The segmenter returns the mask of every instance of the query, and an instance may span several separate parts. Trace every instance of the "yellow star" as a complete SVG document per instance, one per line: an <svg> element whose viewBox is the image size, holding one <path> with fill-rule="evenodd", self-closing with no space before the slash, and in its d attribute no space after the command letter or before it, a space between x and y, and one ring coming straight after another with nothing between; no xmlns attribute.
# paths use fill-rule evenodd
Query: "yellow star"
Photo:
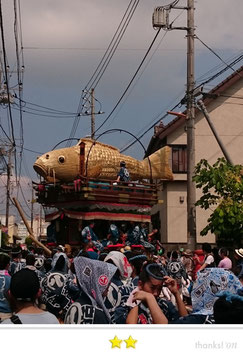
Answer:
<svg viewBox="0 0 243 355"><path fill-rule="evenodd" d="M131 347L135 348L135 343L138 341L134 339L130 336L129 337L127 340L123 340L126 342L126 348L130 348Z"/></svg>
<svg viewBox="0 0 243 355"><path fill-rule="evenodd" d="M123 340L118 339L116 335L114 338L114 339L109 340L112 344L112 348L119 347L117 348L121 348L121 345L120 345L122 341Z"/></svg>

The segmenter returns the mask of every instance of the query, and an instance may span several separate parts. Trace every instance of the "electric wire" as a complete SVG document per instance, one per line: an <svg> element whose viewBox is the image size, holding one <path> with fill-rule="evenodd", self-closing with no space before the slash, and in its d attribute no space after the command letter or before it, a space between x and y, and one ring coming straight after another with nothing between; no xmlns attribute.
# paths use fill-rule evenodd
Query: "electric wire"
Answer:
<svg viewBox="0 0 243 355"><path fill-rule="evenodd" d="M32 150L24 147L23 149L27 151L32 153L39 154L43 155L45 153L41 152Z"/></svg>
<svg viewBox="0 0 243 355"><path fill-rule="evenodd" d="M14 27L15 47L16 51L17 69L17 76L19 93L20 97L22 96L22 92L23 84L21 76L20 61L19 55L19 51L18 28L18 23L17 4L17 0L14 0ZM20 138L19 167L19 171L18 180L20 180L22 165L22 159L24 140L23 117L22 103L20 99L19 113L20 121Z"/></svg>
<svg viewBox="0 0 243 355"><path fill-rule="evenodd" d="M43 111L39 111L35 112L35 110L31 111L33 109L29 108L29 110L22 109L23 114L24 113L27 113L36 116L52 118L56 118L61 119L65 118L69 119L75 117L74 115L55 115L40 113L36 113L39 112L45 112ZM20 110L19 106L15 104L13 108L13 110L15 110L20 111ZM84 114L80 114L80 116L84 117L88 116Z"/></svg>
<svg viewBox="0 0 243 355"><path fill-rule="evenodd" d="M116 37L118 32L119 31L126 16L132 3L135 0L131 0L117 28L107 48L98 65L91 77L87 84L86 83L85 89L89 88L87 87L92 87L92 83L90 86L90 84L93 80L94 77L97 73L99 69L102 64L102 63L107 55L112 45L112 44ZM134 7L134 4L133 5Z"/></svg>
<svg viewBox="0 0 243 355"><path fill-rule="evenodd" d="M225 61L211 48L196 35L195 34L195 38L199 40L207 49L211 52L223 63L235 73L241 77L243 77L237 72L236 72L234 68Z"/></svg>
<svg viewBox="0 0 243 355"><path fill-rule="evenodd" d="M101 125L96 129L95 133L97 133L100 129L108 120L116 109L126 94L133 82L142 66L148 55L151 49L159 34L161 29L159 29L156 34L146 53L136 71L126 88L125 90L118 101L115 106L107 117Z"/></svg>
<svg viewBox="0 0 243 355"><path fill-rule="evenodd" d="M214 80L225 72L229 69L228 65L227 67L225 67L221 70L215 74L201 82L199 81L198 85L194 88L196 89L200 87L201 86L203 86ZM230 67L235 65L243 59L243 55L240 55L239 57L234 60L230 63Z"/></svg>
<svg viewBox="0 0 243 355"><path fill-rule="evenodd" d="M154 128L155 125L161 121L163 121L168 115L168 113L166 113L155 122L147 129L138 137L137 138L138 140L142 140L140 139L143 138L145 134L149 132L152 128ZM122 153L128 149L132 146L138 141L136 140L132 142L131 143L121 150L119 151ZM172 111L180 105L181 104L180 102L176 104L171 110Z"/></svg>
<svg viewBox="0 0 243 355"><path fill-rule="evenodd" d="M22 65L23 69L25 67L24 60L24 55L23 48L24 50L23 43L22 27L21 12L21 8L20 1L22 0L18 0L18 7L19 17L19 21L20 37L21 52L22 58Z"/></svg>
<svg viewBox="0 0 243 355"><path fill-rule="evenodd" d="M225 66L221 61L221 63L215 66L200 76L198 77L197 82L198 82L208 79L206 78L211 78L212 73L213 73L217 70L221 70L219 69L224 68L225 70ZM238 51L240 52L232 56L227 59L227 62L232 61L238 60L238 59L243 53L242 51ZM228 69L227 66L226 69Z"/></svg>
<svg viewBox="0 0 243 355"><path fill-rule="evenodd" d="M103 75L109 64L115 53L117 48L120 43L123 36L131 20L138 5L140 0L138 0L134 3L133 7L134 6L131 10L130 9L129 16L126 21L123 25L122 28L122 32L121 32L116 40L116 41L111 48L111 51L109 57L106 61L101 67L98 73L91 84L89 85L89 89L93 88L95 89L100 81Z"/></svg>
<svg viewBox="0 0 243 355"><path fill-rule="evenodd" d="M166 30L165 33L159 42L157 46L153 52L151 56L145 65L143 69L132 87L126 96L126 97L120 107L120 108L116 114L113 118L108 127L110 127L114 120L117 116L120 111L129 97L140 79L150 63L155 54L158 50L160 46L168 32L168 30ZM171 25L172 26L175 21L181 16L184 11L183 9L175 18L172 22Z"/></svg>
<svg viewBox="0 0 243 355"><path fill-rule="evenodd" d="M228 67L235 65L240 61L243 59L243 55L240 55L239 57L234 60L228 65L218 72L199 85L195 87L195 89L200 87L208 83L216 78L222 74L230 68ZM144 135L150 131L155 125L164 119L169 115L167 114L165 114L159 119L155 122L138 137L139 140L144 137ZM126 143L128 144L123 148L121 148L120 152L122 153L131 147L136 143L136 140L135 140L130 143ZM181 101L173 107L173 108L169 110L172 111L181 104ZM236 72L238 71L233 70Z"/></svg>
<svg viewBox="0 0 243 355"><path fill-rule="evenodd" d="M21 99L16 96L14 97L16 98L23 103L25 107L29 107L26 105L28 105L44 109L45 110L32 109L34 110L42 112L47 112L45 113L54 112L60 114L74 116L78 114L75 112L68 112L44 106L34 103L32 103L28 101Z"/></svg>
<svg viewBox="0 0 243 355"><path fill-rule="evenodd" d="M103 75L120 42L135 11L138 5L140 0L135 0L130 2L122 19L120 22L118 27L106 51L96 69L94 73L86 86L84 90L88 91L93 85L95 88ZM69 138L74 137L80 120L79 116L77 116L73 124ZM83 104L82 106L83 97L81 97L80 100L77 112L80 113L82 110ZM71 142L70 142L65 146L70 146ZM96 86L94 84L96 80ZM87 90L86 89L89 87L89 89ZM93 79L95 75L95 79ZM99 71L97 75L96 74Z"/></svg>
<svg viewBox="0 0 243 355"><path fill-rule="evenodd" d="M6 132L1 123L0 122L0 127L8 140L9 140L10 143L12 143L12 140L11 139Z"/></svg>
<svg viewBox="0 0 243 355"><path fill-rule="evenodd" d="M8 80L7 73L7 60L5 44L4 33L3 23L2 8L2 1L0 0L0 25L2 41L3 60L4 67L6 88L8 97L8 105L10 121L11 131L12 139L12 143L14 147L15 145L14 128L13 124L12 113L10 103L10 96Z"/></svg>

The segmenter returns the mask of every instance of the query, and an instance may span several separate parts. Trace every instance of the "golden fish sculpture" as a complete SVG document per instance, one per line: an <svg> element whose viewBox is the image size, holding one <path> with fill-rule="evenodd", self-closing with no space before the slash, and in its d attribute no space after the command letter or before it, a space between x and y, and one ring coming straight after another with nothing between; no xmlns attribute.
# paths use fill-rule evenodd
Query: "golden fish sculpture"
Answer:
<svg viewBox="0 0 243 355"><path fill-rule="evenodd" d="M125 161L130 174L130 180L135 181L145 179L154 179L173 180L173 175L169 163L171 152L171 148L167 146L160 149L148 157L141 161L126 155L121 154L117 148L88 138L83 138L74 146L50 151L38 158L34 164L34 170L48 182L70 182L81 176L89 178L109 180L116 180L120 167L120 161Z"/></svg>

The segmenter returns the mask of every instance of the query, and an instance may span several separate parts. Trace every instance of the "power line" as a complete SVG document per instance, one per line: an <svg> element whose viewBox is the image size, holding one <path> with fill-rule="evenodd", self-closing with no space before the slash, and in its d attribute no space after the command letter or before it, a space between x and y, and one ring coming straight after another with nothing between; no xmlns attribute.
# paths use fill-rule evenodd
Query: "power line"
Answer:
<svg viewBox="0 0 243 355"><path fill-rule="evenodd" d="M58 119L67 118L73 118L77 115L54 115L41 113L45 111L40 111L36 110L30 111L33 109L29 108L29 110L22 109L22 112L25 113L30 114L36 116L52 118L60 118ZM15 105L16 107L13 107L13 109L18 111L21 110L17 107L19 107L16 103ZM85 117L88 115L82 114L78 115L80 116ZM39 112L41 112L40 113L36 113Z"/></svg>
<svg viewBox="0 0 243 355"><path fill-rule="evenodd" d="M34 153L43 155L41 154L45 154L42 152L40 152L32 150L26 148L23 148L24 150Z"/></svg>
<svg viewBox="0 0 243 355"><path fill-rule="evenodd" d="M153 128L154 128L154 124L155 125L164 119L168 116L168 113L166 113L155 122L136 139L141 140L141 138ZM136 140L134 141L127 146L121 150L119 151L122 153L128 149L136 143ZM181 103L180 102L176 104L171 110L172 111L178 107Z"/></svg>
<svg viewBox="0 0 243 355"><path fill-rule="evenodd" d="M109 126L112 124L115 118L120 111L122 107L125 103L130 95L134 88L137 84L144 72L147 68L156 52L157 52L168 31L167 30L163 36L147 62L144 67L134 84L128 94L120 107L120 108L117 113L114 117L112 121ZM183 9L180 14L172 21L171 25L181 16L184 11Z"/></svg>
<svg viewBox="0 0 243 355"><path fill-rule="evenodd" d="M5 46L4 33L3 25L2 6L2 1L0 0L0 27L1 31L2 43L3 56L4 66L5 78L6 78L5 82L7 91L8 99L8 103L10 122L11 128L12 140L13 146L15 146L14 129L12 115L10 103L10 96L8 80L7 73L7 59Z"/></svg>
<svg viewBox="0 0 243 355"><path fill-rule="evenodd" d="M228 69L221 61L221 63L215 66L203 74L199 77L197 78L197 82L199 82L206 79L206 78L210 78L212 74L213 73L217 70L221 70L219 69L223 68L227 70ZM237 53L237 55L232 56L227 59L227 62L237 60L243 53L242 51L239 51L239 53Z"/></svg>
<svg viewBox="0 0 243 355"><path fill-rule="evenodd" d="M17 76L19 92L20 98L23 94L22 90L23 86L23 81L21 77L20 60L19 55L19 51L18 30L18 25L17 4L17 0L14 0L14 33L16 49L17 69ZM21 172L22 166L22 157L24 141L24 137L23 118L23 113L21 99L20 102L20 108L19 112L20 122L20 151L19 156L20 154L19 165L19 174L18 179L20 179ZM17 171L17 166L16 168L16 173Z"/></svg>
<svg viewBox="0 0 243 355"><path fill-rule="evenodd" d="M5 135L6 137L6 139L7 137L10 142L11 143L12 143L11 139L6 132L1 123L0 122L0 127Z"/></svg>
<svg viewBox="0 0 243 355"><path fill-rule="evenodd" d="M68 112L44 106L34 103L32 103L28 101L21 99L16 96L14 97L19 100L26 106L28 105L38 107L46 110L41 110L39 111L47 112L55 112L59 114L70 115L74 116L75 115L78 113L74 112ZM32 109L37 111L39 110L36 109Z"/></svg>
<svg viewBox="0 0 243 355"><path fill-rule="evenodd" d="M84 91L88 91L90 90L93 85L95 88L103 75L115 52L119 44L136 9L138 5L140 0L131 0L124 14L114 35L113 36L111 41L105 53L99 63L91 78L85 87ZM69 138L74 137L80 120L79 116L77 115L73 124ZM79 103L78 110L78 114L82 111L83 105L82 106L83 96L82 96ZM67 143L67 146L71 144ZM89 89L87 90L86 89L89 87Z"/></svg>
<svg viewBox="0 0 243 355"><path fill-rule="evenodd" d="M210 51L223 63L235 73L241 77L243 77L237 72L236 72L234 68L226 62L211 48L196 35L195 36L196 40L197 39Z"/></svg>
<svg viewBox="0 0 243 355"><path fill-rule="evenodd" d="M238 57L229 64L231 65L228 65L218 72L196 87L195 88L195 89L200 87L203 86L216 78L229 69L229 66L232 66L236 64L243 59L243 55L241 55ZM160 119L155 122L138 137L139 140L155 126L153 125L155 125L164 119L168 116L168 114L164 114ZM122 153L128 149L136 143L136 140L135 140L130 143L127 143L127 145L119 151ZM172 111L181 104L181 101L173 107L173 108L169 110Z"/></svg>
<svg viewBox="0 0 243 355"><path fill-rule="evenodd" d="M228 65L227 67L225 67L221 70L207 79L201 82L195 87L195 89L200 87L201 86L205 86L203 85L207 84L215 79L225 72L229 69ZM230 63L230 67L238 63L239 62L243 59L243 55L240 55L240 56Z"/></svg>
<svg viewBox="0 0 243 355"><path fill-rule="evenodd" d="M133 1L135 0L131 0L119 24L117 29L110 42L107 49L106 50L97 67L87 84L86 83L85 89L93 87L93 83L95 82L95 78L93 81L93 79L99 70L100 66L102 67L103 64L102 63L107 55L108 53L108 59L114 47L114 44L112 48L111 47L113 42L114 40L116 44L116 40L117 41L116 37L121 26L123 31L124 25L122 26L122 24L125 18L125 22L127 21L128 17L126 18L127 14L132 3L134 1L134 2L130 11L128 15L130 14L137 0ZM118 36L119 37L121 33L121 31ZM111 48L111 52L110 50L110 47ZM92 84L89 83L93 82L92 83Z"/></svg>
<svg viewBox="0 0 243 355"><path fill-rule="evenodd" d="M148 55L153 45L156 40L158 35L159 35L161 29L159 29L156 34L146 53L141 62L135 73L129 83L127 87L120 98L111 112L101 125L96 129L95 133L97 133L100 129L108 120L116 109L122 100L129 89L132 83L136 77L139 71Z"/></svg>
<svg viewBox="0 0 243 355"><path fill-rule="evenodd" d="M117 48L120 43L127 28L131 20L138 5L140 0L138 0L134 2L133 6L130 11L128 17L122 27L122 31L117 38L111 49L109 56L103 64L100 69L100 70L96 76L93 80L93 81L89 86L90 89L93 88L95 89L97 86L109 64L115 53Z"/></svg>

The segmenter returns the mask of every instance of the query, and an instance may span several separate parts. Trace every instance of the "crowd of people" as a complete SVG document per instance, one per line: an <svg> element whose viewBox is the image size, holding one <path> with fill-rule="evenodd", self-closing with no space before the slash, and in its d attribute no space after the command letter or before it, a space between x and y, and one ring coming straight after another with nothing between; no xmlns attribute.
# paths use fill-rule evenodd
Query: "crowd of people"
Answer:
<svg viewBox="0 0 243 355"><path fill-rule="evenodd" d="M211 245L203 242L201 249L193 251L189 250L175 250L168 252L150 236L144 230L143 226L134 225L132 236L122 244L118 243L120 238L114 224L110 224L107 240L117 243L104 246L95 235L92 223L81 232L82 244L80 249L67 245L52 246L52 256L44 255L43 249L32 246L24 249L19 246L1 248L0 255L0 324L7 324L169 324L243 324L243 248L234 249L234 260L231 260L227 249L212 250Z"/></svg>

